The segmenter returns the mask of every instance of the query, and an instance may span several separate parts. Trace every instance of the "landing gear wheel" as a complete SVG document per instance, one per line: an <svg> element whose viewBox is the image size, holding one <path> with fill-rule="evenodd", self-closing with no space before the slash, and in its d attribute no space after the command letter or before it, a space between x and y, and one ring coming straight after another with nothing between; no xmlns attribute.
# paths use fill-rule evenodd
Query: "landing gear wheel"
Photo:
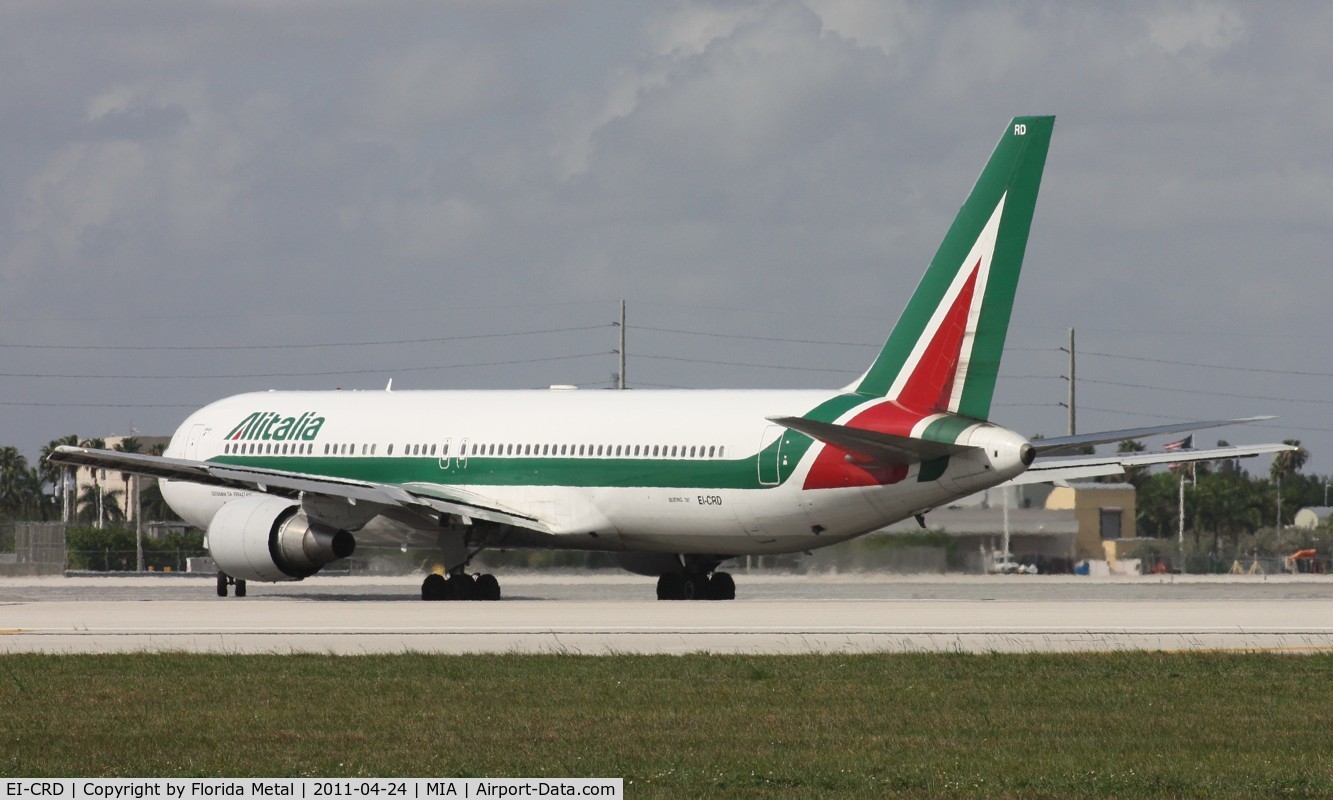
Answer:
<svg viewBox="0 0 1333 800"><path fill-rule="evenodd" d="M446 584L446 600L469 600L474 598L476 586L476 582L471 576L464 574L459 574L448 577Z"/></svg>
<svg viewBox="0 0 1333 800"><path fill-rule="evenodd" d="M247 588L246 581L242 579L238 579L234 581L235 592L234 593L237 598L245 597L247 593Z"/></svg>
<svg viewBox="0 0 1333 800"><path fill-rule="evenodd" d="M421 587L422 599L426 601L438 601L446 599L446 579L440 574L432 573L424 579Z"/></svg>
<svg viewBox="0 0 1333 800"><path fill-rule="evenodd" d="M486 601L498 601L501 596L500 586L497 579L492 574L487 573L476 576L474 591L474 599Z"/></svg>
<svg viewBox="0 0 1333 800"><path fill-rule="evenodd" d="M709 599L711 595L709 577L704 574L686 574L681 584L681 598L685 600L696 600Z"/></svg>
<svg viewBox="0 0 1333 800"><path fill-rule="evenodd" d="M665 573L660 576L657 585L657 600L679 600L684 599L683 592L683 576L675 573Z"/></svg>
<svg viewBox="0 0 1333 800"><path fill-rule="evenodd" d="M229 580L227 575L222 572L218 572L216 578L216 592L218 597L227 597L228 595Z"/></svg>
<svg viewBox="0 0 1333 800"><path fill-rule="evenodd" d="M710 598L716 600L735 600L735 584L734 580L730 574L725 572L714 572L710 580Z"/></svg>

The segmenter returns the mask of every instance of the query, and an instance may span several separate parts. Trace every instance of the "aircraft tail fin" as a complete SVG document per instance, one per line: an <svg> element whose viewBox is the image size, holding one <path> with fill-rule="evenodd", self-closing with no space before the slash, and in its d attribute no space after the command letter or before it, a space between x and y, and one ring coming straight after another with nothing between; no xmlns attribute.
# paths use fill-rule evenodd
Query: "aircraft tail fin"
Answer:
<svg viewBox="0 0 1333 800"><path fill-rule="evenodd" d="M848 391L869 397L887 397L917 411L950 413L981 420L987 420L1053 124L1054 116L1016 117L1011 121L873 365Z"/></svg>

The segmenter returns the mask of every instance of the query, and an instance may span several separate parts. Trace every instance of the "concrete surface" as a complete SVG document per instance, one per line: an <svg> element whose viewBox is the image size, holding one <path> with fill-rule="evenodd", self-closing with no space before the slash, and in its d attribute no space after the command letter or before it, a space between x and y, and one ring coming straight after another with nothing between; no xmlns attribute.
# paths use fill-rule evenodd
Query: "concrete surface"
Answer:
<svg viewBox="0 0 1333 800"><path fill-rule="evenodd" d="M1324 576L1130 577L1099 579L1059 576L737 576L738 601L664 602L654 601L653 580L630 575L500 575L505 599L497 603L421 602L418 578L317 578L295 584L251 584L248 598L217 598L212 580L183 576L40 578L0 578L0 653L170 651L237 653L559 652L564 653L761 653L930 651L1019 652L1150 650L1258 650L1292 652L1333 651L1333 579Z"/></svg>

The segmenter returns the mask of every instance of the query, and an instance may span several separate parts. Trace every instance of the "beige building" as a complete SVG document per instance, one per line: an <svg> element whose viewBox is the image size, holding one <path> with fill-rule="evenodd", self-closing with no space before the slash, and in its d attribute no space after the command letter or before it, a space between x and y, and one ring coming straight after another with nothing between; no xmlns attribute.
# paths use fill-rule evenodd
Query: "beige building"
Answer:
<svg viewBox="0 0 1333 800"><path fill-rule="evenodd" d="M1081 561L1107 559L1104 542L1136 538L1136 494L1133 485L1086 482L1059 487L1040 485L995 489L960 501L958 505L935 510L926 515L927 527L944 532L958 541L967 572L983 571L995 553L1003 553L1004 530L1009 531L1009 553L1020 563L1068 569ZM885 529L886 533L910 533L921 530L914 520L905 520Z"/></svg>
<svg viewBox="0 0 1333 800"><path fill-rule="evenodd" d="M1052 511L1073 511L1078 526L1073 545L1075 560L1105 558L1104 542L1136 538L1136 489L1131 483L1094 483L1088 482L1056 487L1046 499L1045 508Z"/></svg>
<svg viewBox="0 0 1333 800"><path fill-rule="evenodd" d="M127 481L122 472L111 470L98 470L95 477L90 468L80 467L76 471L75 488L77 497L82 496L85 490L99 483L104 494L109 494L119 508L123 510L126 521L133 521L135 512L131 485L132 479ZM134 436L140 443L142 453L151 453L156 445L166 447L172 437L166 436ZM130 436L105 436L105 449L114 449ZM141 488L146 487L153 478L141 478Z"/></svg>

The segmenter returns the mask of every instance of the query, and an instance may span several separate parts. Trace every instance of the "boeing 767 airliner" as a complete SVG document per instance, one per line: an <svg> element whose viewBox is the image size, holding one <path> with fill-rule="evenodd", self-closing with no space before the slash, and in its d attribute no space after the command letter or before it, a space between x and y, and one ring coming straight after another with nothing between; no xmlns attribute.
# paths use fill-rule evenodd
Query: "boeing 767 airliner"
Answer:
<svg viewBox="0 0 1333 800"><path fill-rule="evenodd" d="M842 542L998 485L1119 474L1128 466L1255 455L1289 449L1282 444L1186 452L1061 456L1081 446L1236 422L1191 423L1034 441L990 421L991 402L1054 120L1045 116L1012 119L877 357L860 379L837 391L277 391L237 395L210 404L184 420L163 457L61 446L50 460L159 477L165 499L185 520L207 530L206 544L219 569L218 594L245 594L245 581L297 581L352 553L358 537L429 537L443 552L448 575L428 575L421 586L424 599L499 599L500 585L492 574L468 574L471 558L487 548L551 548L615 552L626 569L658 577L658 599L732 599L735 581L718 567L735 556L803 551Z"/></svg>

